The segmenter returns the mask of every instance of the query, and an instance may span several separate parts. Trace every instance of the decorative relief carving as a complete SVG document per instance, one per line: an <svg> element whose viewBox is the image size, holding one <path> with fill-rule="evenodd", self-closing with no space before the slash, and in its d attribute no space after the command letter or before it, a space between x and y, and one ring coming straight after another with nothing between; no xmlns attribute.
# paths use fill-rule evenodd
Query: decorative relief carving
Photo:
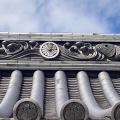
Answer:
<svg viewBox="0 0 120 120"><path fill-rule="evenodd" d="M120 46L112 44L111 44L105 43L107 44L98 44L95 46L96 50L102 54L104 54L106 58L116 60L120 60Z"/></svg>
<svg viewBox="0 0 120 120"><path fill-rule="evenodd" d="M38 42L34 41L28 41L30 42L22 41L2 41L0 49L0 59L9 59L7 60L14 59L18 59L31 57L32 55L39 56L40 56L39 50L39 46L40 46Z"/></svg>
<svg viewBox="0 0 120 120"><path fill-rule="evenodd" d="M67 105L66 106L64 109L63 114L65 120L84 120L85 116L85 109L81 104L76 102L71 102L73 103L70 103Z"/></svg>
<svg viewBox="0 0 120 120"><path fill-rule="evenodd" d="M107 57L109 57L109 58L114 56L116 52L116 49L114 45L110 44L99 44L95 46L97 51L103 54Z"/></svg>
<svg viewBox="0 0 120 120"><path fill-rule="evenodd" d="M16 115L18 120L36 120L38 116L38 112L37 107L35 104L29 101L30 102L26 101L24 102L23 102L20 104L18 106L16 110Z"/></svg>
<svg viewBox="0 0 120 120"><path fill-rule="evenodd" d="M5 51L7 55L16 54L19 52L20 52L27 49L28 47L28 43L26 42L16 42L18 41L14 42L8 41L4 41L3 40L1 49L4 49L4 53Z"/></svg>
<svg viewBox="0 0 120 120"><path fill-rule="evenodd" d="M89 43L79 42L68 42L64 43L62 42L57 44L53 42L44 42L44 43L33 41L2 41L1 45L0 46L0 58L1 60L8 59L8 60L13 59L23 59L32 58L37 59L50 59L63 61L66 60L66 61L71 60L79 61L80 60L108 60L106 59L113 60L120 60L120 46L118 45L111 44L107 43L95 44L93 45Z"/></svg>
<svg viewBox="0 0 120 120"><path fill-rule="evenodd" d="M99 55L96 49L95 50L95 46L94 48L90 43L78 42L74 43L76 44L72 44L68 42L66 42L63 46L63 48L61 48L62 53L63 51L64 56L68 56L72 58L75 58L77 60L89 60L87 59L92 60L99 59L100 60L104 59L104 56L99 53Z"/></svg>
<svg viewBox="0 0 120 120"><path fill-rule="evenodd" d="M48 59L52 59L58 56L59 52L59 48L57 44L53 42L47 42L43 43L40 47L40 53L43 57Z"/></svg>

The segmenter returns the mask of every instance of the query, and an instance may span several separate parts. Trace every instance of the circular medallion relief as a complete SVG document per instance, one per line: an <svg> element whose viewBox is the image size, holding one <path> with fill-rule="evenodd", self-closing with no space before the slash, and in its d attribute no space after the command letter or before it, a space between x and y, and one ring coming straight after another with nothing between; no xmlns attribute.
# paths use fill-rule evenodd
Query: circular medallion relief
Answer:
<svg viewBox="0 0 120 120"><path fill-rule="evenodd" d="M47 59L51 59L57 57L59 53L59 48L57 44L53 42L47 42L43 43L40 47L40 53L43 57Z"/></svg>
<svg viewBox="0 0 120 120"><path fill-rule="evenodd" d="M18 101L15 106L14 109L13 115L16 120L39 120L41 117L40 108L39 110L38 105L31 100L27 100L29 99L25 100L27 99L23 100L25 99Z"/></svg>
<svg viewBox="0 0 120 120"><path fill-rule="evenodd" d="M85 116L85 109L81 104L76 102L71 102L73 103L68 103L70 104L66 105L63 111L63 116L65 120L84 120Z"/></svg>

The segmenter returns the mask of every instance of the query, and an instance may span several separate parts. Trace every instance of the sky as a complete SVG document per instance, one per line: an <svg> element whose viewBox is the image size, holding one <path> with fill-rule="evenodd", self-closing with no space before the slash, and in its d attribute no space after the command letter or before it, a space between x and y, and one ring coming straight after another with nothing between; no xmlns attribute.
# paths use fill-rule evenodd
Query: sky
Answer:
<svg viewBox="0 0 120 120"><path fill-rule="evenodd" d="M120 0L0 0L0 32L65 32L96 33L120 33L120 27L119 29L120 23Z"/></svg>

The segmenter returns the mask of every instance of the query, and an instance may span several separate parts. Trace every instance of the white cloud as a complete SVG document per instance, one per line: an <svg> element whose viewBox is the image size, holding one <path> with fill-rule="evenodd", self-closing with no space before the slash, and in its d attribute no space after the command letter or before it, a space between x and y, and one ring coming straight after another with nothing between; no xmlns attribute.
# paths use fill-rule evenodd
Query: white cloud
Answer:
<svg viewBox="0 0 120 120"><path fill-rule="evenodd" d="M26 31L34 31L39 30L39 26L37 29L38 23L36 13L36 7L33 3L32 0L25 0L27 1L23 0L15 0L17 1L11 0L12 1L8 0L1 0L0 3L0 28L3 28L1 29L0 30L2 31L3 29L3 32L5 27L10 28L7 30L12 31L21 31L19 32Z"/></svg>
<svg viewBox="0 0 120 120"><path fill-rule="evenodd" d="M94 17L97 17L89 14L90 13L86 13L81 9L79 8L77 13L74 9L70 8L73 6L68 6L63 4L62 1L60 4L58 1L58 3L54 1L55 2L51 2L48 6L49 8L49 21L53 28L59 28L60 32L67 32L71 31L76 32L106 32L106 31L108 32L106 25L104 23L100 23L100 21L96 18ZM57 29L56 30L57 32Z"/></svg>
<svg viewBox="0 0 120 120"><path fill-rule="evenodd" d="M62 0L48 0L50 1L44 0L0 0L0 31L24 32L72 32L93 33L93 32L100 33L108 33L112 32L112 28L115 27L114 24L109 23L109 18L113 17L117 19L118 23L119 24L120 24L119 20L120 20L119 10L120 2L119 0L114 1L114 0Z"/></svg>

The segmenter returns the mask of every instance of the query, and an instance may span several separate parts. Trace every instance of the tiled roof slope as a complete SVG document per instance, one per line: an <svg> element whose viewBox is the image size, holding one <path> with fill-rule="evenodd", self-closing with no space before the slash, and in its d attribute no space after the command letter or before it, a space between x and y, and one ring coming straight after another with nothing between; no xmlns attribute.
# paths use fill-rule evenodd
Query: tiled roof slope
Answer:
<svg viewBox="0 0 120 120"><path fill-rule="evenodd" d="M32 116L29 116L29 110L31 110L30 105L32 105L29 102L31 99L38 103L38 106L39 106L42 118L41 119L46 118L46 119L57 119L61 118L60 111L59 110L63 109L64 112L66 112L65 110L67 109L68 111L67 111L68 113L65 114L72 114L74 117L72 117L70 116L70 119L69 116L63 114L64 117L66 117L66 119L73 120L74 117L75 117L76 120L79 120L78 117L80 117L81 116L83 120L86 118L84 118L85 116L84 115L85 113L84 112L89 112L89 114L87 114L87 117L89 118L89 117L93 119L109 119L112 118L113 119L115 117L115 120L118 120L119 118L118 119L120 113L119 113L119 104L118 104L120 100L119 95L120 95L120 84L119 81L120 81L120 75L119 75L119 72L97 72L95 71L84 72L84 71L39 71L38 69L37 71L18 71L18 70L12 71L1 71L1 79L0 79L0 101L1 101L0 108L1 109L0 117L7 118L7 117L10 117L13 111L10 107L14 107L14 110L17 111L16 114L14 114L14 118L15 118L15 115L17 116L18 119L20 119L19 112L22 112L23 109L24 113L28 114L28 116L25 116L21 113L25 118L24 119L27 119ZM79 107L77 108L75 106L70 109L73 109L73 111L70 110L66 108L66 109L61 107L67 102L70 101L70 103L74 103L75 101L76 103L78 102L84 102L79 105L82 105L84 108L87 108L86 111L82 108L79 109ZM81 113L76 113L77 115L76 116L73 113L78 111ZM26 103L22 104L19 103L24 102L26 101ZM17 101L19 101L17 105ZM29 105L27 109L27 105ZM18 87L18 84L20 87ZM70 100L73 100L73 101L70 101ZM7 108L6 108L6 105L7 105ZM32 114L33 111L31 111ZM95 74L93 75L93 73ZM19 91L17 89L19 89ZM26 100L25 98L27 98ZM78 102L78 100L80 101ZM24 105L22 106L22 104ZM22 109L20 109L21 107ZM36 111L38 111L35 109ZM7 111L9 111L8 113ZM82 116L81 114L83 114ZM23 119L22 117L21 119ZM59 104L56 104L59 103ZM77 106L77 104L76 105ZM116 105L117 104L117 106Z"/></svg>
<svg viewBox="0 0 120 120"><path fill-rule="evenodd" d="M0 109L0 119L30 120L38 120L42 119L51 120L86 120L90 119L99 120L103 119L106 120L110 119L115 120L119 120L120 116L120 73L120 63L119 65L120 57L120 34L97 34L95 33L91 34L69 33L22 33L0 32L0 102L1 100Z"/></svg>

